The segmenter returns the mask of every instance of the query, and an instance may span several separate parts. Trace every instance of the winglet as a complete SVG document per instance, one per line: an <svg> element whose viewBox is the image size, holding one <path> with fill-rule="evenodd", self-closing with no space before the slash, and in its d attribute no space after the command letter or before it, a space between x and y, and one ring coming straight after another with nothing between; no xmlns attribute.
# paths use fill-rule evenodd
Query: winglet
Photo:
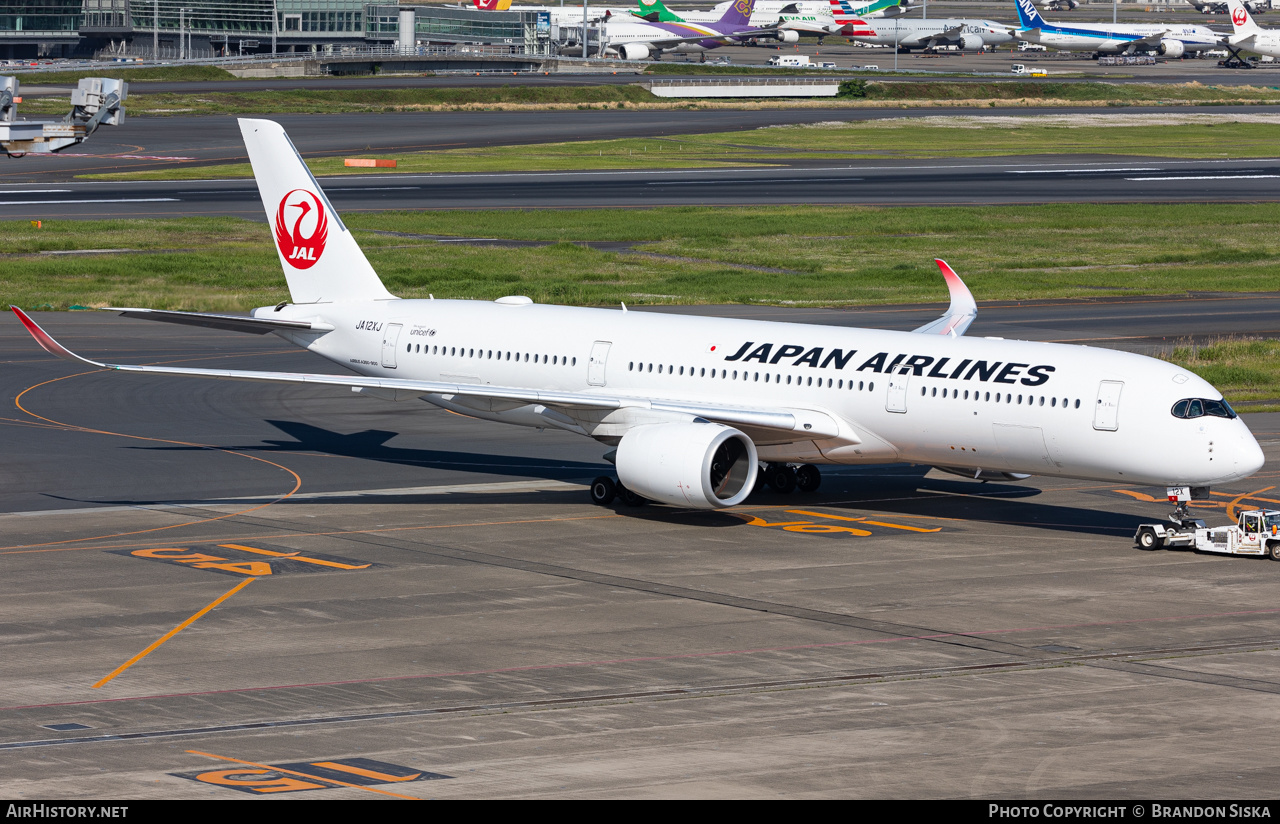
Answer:
<svg viewBox="0 0 1280 824"><path fill-rule="evenodd" d="M940 259L934 259L941 271L947 284L951 300L947 312L940 318L913 331L917 333L958 336L963 334L976 317L977 311L976 301L962 280L946 262Z"/></svg>
<svg viewBox="0 0 1280 824"><path fill-rule="evenodd" d="M63 359L102 368L110 368L105 364L86 359L72 352L60 344L46 332L18 307L10 305L10 309L14 312L27 330L44 350Z"/></svg>

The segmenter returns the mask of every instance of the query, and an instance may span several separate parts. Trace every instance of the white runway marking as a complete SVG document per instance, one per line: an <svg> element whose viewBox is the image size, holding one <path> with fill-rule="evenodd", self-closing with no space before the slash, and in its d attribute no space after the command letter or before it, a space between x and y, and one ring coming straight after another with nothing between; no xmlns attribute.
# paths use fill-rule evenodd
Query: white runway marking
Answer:
<svg viewBox="0 0 1280 824"><path fill-rule="evenodd" d="M86 199L64 200L41 200L19 201L0 201L0 206L39 205L82 204L111 203L156 202L179 202L179 198L120 198L118 199Z"/></svg>
<svg viewBox="0 0 1280 824"><path fill-rule="evenodd" d="M1172 181L1195 180L1235 180L1280 178L1280 175L1270 174L1263 174L1261 175L1222 175L1212 176L1208 175L1198 176L1150 177L1133 177L1124 179L1131 181Z"/></svg>

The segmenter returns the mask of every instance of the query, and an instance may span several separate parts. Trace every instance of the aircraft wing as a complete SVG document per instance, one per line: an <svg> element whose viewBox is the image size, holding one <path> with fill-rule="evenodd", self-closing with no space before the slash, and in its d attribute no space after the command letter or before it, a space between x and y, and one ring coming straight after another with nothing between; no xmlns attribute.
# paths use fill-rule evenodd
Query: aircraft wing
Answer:
<svg viewBox="0 0 1280 824"><path fill-rule="evenodd" d="M1164 31L1133 40L1127 43L1131 46L1156 46L1171 32Z"/></svg>
<svg viewBox="0 0 1280 824"><path fill-rule="evenodd" d="M938 319L911 331L916 333L958 336L962 335L976 318L977 310L976 302L968 288L944 260L935 260L947 283L951 299L947 312Z"/></svg>
<svg viewBox="0 0 1280 824"><path fill-rule="evenodd" d="M963 31L963 26L959 25L945 31L939 32L929 37L929 40L934 42L939 41L948 41L954 38Z"/></svg>
<svg viewBox="0 0 1280 824"><path fill-rule="evenodd" d="M104 311L116 311L122 316L160 321L172 323L256 334L265 334L279 330L308 331L332 331L334 326L317 321L276 320L276 319L135 308L124 308L106 307Z"/></svg>
<svg viewBox="0 0 1280 824"><path fill-rule="evenodd" d="M357 390L371 390L391 399L405 399L425 395L438 395L546 406L555 409L578 409L609 410L627 407L685 414L720 423L795 434L803 438L831 438L840 434L840 426L824 413L809 410L741 407L675 402L607 394L546 391L512 387L326 374L192 368L101 363L78 355L60 344L18 307L10 307L43 350L64 359L101 369L218 379L329 386L345 386Z"/></svg>

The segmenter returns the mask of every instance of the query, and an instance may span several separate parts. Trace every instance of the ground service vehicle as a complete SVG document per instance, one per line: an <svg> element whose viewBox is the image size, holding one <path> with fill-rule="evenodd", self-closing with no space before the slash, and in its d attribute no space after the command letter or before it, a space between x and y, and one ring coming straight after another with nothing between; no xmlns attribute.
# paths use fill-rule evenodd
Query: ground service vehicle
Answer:
<svg viewBox="0 0 1280 824"><path fill-rule="evenodd" d="M1269 555L1272 559L1280 560L1280 510L1255 510L1240 512L1236 523L1228 526L1208 528L1202 520L1182 516L1185 511L1181 509L1166 524L1144 524L1138 527L1134 540L1138 547L1145 550L1164 548L1190 548L1198 551L1222 554L1264 556Z"/></svg>

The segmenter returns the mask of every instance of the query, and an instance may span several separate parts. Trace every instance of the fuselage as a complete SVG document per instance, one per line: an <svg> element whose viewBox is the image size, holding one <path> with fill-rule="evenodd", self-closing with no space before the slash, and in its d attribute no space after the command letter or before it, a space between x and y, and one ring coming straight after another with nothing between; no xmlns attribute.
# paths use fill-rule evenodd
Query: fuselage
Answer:
<svg viewBox="0 0 1280 824"><path fill-rule="evenodd" d="M736 26L720 23L669 22L655 23L641 22L634 18L630 19L615 17L605 22L601 29L603 37L610 46L632 43L637 44L661 44L664 40L694 38L703 35L708 39L682 43L662 49L666 51L697 53L721 47L726 41L733 42L734 38L726 38L731 32L749 30L749 25Z"/></svg>
<svg viewBox="0 0 1280 824"><path fill-rule="evenodd" d="M1280 31L1270 30L1258 30L1251 34L1231 38L1230 44L1234 47L1274 57L1280 57Z"/></svg>
<svg viewBox="0 0 1280 824"><path fill-rule="evenodd" d="M1163 34L1163 39L1181 41L1186 52L1196 52L1216 48L1222 36L1203 26L1190 25L1104 24L1094 25L1052 23L1044 26L1025 38L1031 41L1054 49L1072 51L1124 52L1133 48L1134 40Z"/></svg>
<svg viewBox="0 0 1280 824"><path fill-rule="evenodd" d="M970 19L933 19L880 18L860 20L851 23L844 33L856 41L881 46L898 46L904 48L919 48L931 45L962 45L969 48L994 46L1010 42L1014 39L1005 25L990 20ZM939 36L953 31L957 32L944 38Z"/></svg>
<svg viewBox="0 0 1280 824"><path fill-rule="evenodd" d="M1083 478L1125 483L1206 486L1246 477L1262 466L1262 452L1246 426L1237 417L1175 417L1171 411L1181 399L1222 399L1209 383L1173 364L1129 353L1070 345L532 304L524 298L499 301L403 300L261 308L254 316L296 320L319 319L335 328L327 332L277 332L289 340L365 376L588 393L601 392L637 400L624 423L632 427L658 401L806 410L830 417L836 428L815 437L742 427L757 443L761 460L846 464L896 462ZM624 428L610 428L608 415L570 416L534 405L429 395L430 402L478 418L534 426L558 426L613 444Z"/></svg>

